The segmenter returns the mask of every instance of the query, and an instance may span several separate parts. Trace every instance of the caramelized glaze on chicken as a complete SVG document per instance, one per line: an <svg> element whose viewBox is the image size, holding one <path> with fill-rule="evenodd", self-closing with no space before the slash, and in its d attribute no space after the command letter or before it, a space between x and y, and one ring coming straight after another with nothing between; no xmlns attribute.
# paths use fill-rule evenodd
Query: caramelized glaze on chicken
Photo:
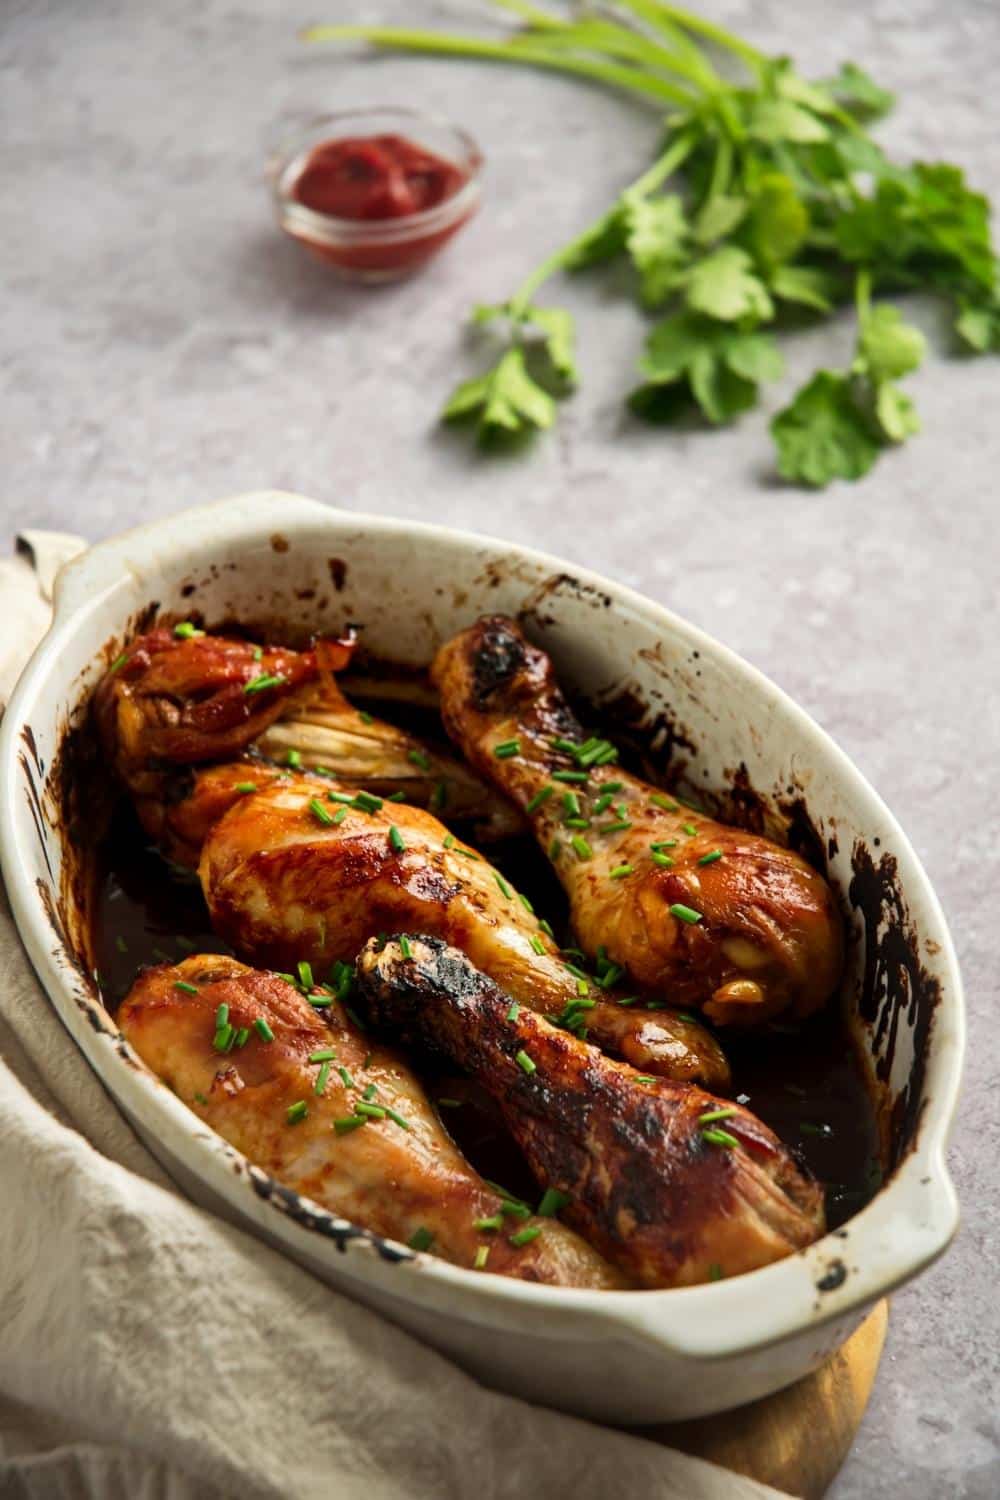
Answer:
<svg viewBox="0 0 1000 1500"><path fill-rule="evenodd" d="M451 1140L417 1079L400 1057L360 1033L335 999L319 1010L277 975L254 971L233 960L209 954L143 971L119 1011L119 1026L138 1053L196 1114L263 1170L289 1188L362 1227L433 1252L454 1263L533 1281L594 1288L623 1286L626 1280L570 1229L550 1219L511 1215L502 1198L479 1178ZM220 1006L235 1040L227 1049L224 1029L218 1046ZM538 1227L544 1232L515 1243L520 1231Z"/></svg>
<svg viewBox="0 0 1000 1500"><path fill-rule="evenodd" d="M648 1079L555 1027L533 1011L511 1005L510 997L458 952L437 940L413 936L367 945L358 965L359 986L374 1023L396 1037L444 1053L491 1092L540 1185L564 1195L563 1217L628 1276L643 1287L681 1286L745 1272L770 1263L812 1243L825 1229L821 1188L798 1166L784 1145L750 1112L690 1085Z"/></svg>
<svg viewBox="0 0 1000 1500"><path fill-rule="evenodd" d="M514 621L497 616L482 619L441 648L433 668L445 726L466 757L529 815L537 841L547 851L569 896L573 925L583 948L593 954L601 944L638 984L659 992L681 1007L699 1006L719 1024L755 1025L784 1011L801 1018L822 1006L832 994L842 970L842 929L830 887L801 857L767 839L717 823L603 760L614 753L590 746L557 684L549 657L528 642Z"/></svg>
<svg viewBox="0 0 1000 1500"><path fill-rule="evenodd" d="M355 645L354 635L318 641L312 651L296 652L198 632L180 637L162 627L134 640L101 681L93 701L102 744L133 796L144 828L177 860L196 863L200 842L192 852L190 818L177 807L189 797L195 780L188 768L210 762L233 762L252 747L261 759L253 770L258 779L267 776L266 761L325 769L345 785L390 793L401 791L411 803L432 806L474 826L477 837L498 838L523 830L523 821L515 806L456 758L349 704L333 675L348 665ZM254 778L235 775L234 783Z"/></svg>
<svg viewBox="0 0 1000 1500"><path fill-rule="evenodd" d="M500 981L520 1002L585 1027L592 1040L651 1072L682 1078L700 1078L719 1088L728 1085L728 1064L713 1037L695 1022L668 1011L637 1011L605 998L598 987L572 973L534 913L490 862L453 836L431 813L370 797L363 808L321 778L300 775L284 779L237 800L208 833L198 871L215 930L250 960L287 970L302 958L322 970L336 960L351 961L369 937L403 928L436 934L467 953L474 964Z"/></svg>

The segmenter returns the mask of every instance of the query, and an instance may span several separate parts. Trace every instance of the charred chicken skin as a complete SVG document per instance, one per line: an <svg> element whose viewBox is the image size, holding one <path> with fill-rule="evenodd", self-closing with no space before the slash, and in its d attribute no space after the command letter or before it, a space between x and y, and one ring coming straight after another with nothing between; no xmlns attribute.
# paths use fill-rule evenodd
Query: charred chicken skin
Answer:
<svg viewBox="0 0 1000 1500"><path fill-rule="evenodd" d="M135 639L100 682L93 703L102 745L133 797L145 830L178 862L196 864L202 841L191 827L190 810L184 807L196 782L192 768L212 762L234 762L252 748L256 753L252 774L213 778L216 800L245 781L273 779L275 763L325 768L345 784L390 793L401 790L410 802L433 806L474 825L478 837L501 837L521 829L524 823L513 805L453 756L424 745L419 739L348 704L333 675L347 667L356 644L353 637L319 640L313 649L301 653L193 631L180 636L162 627ZM200 800L199 813L207 811L208 796Z"/></svg>
<svg viewBox="0 0 1000 1500"><path fill-rule="evenodd" d="M359 988L374 1023L395 1037L445 1054L491 1092L540 1185L561 1195L563 1217L629 1278L642 1287L674 1287L734 1275L768 1264L812 1243L824 1231L823 1193L769 1129L747 1110L690 1085L651 1079L556 1028L532 1010L511 1004L511 996L474 968L465 955L435 939L411 936L368 945L358 961Z"/></svg>
<svg viewBox="0 0 1000 1500"><path fill-rule="evenodd" d="M610 958L626 968L635 982L684 1007L699 1007L717 1024L756 1025L783 1012L799 1019L820 1008L835 990L842 970L842 927L831 890L821 876L790 850L692 811L611 763L613 747L586 737L559 688L548 655L529 643L514 620L486 616L442 647L433 666L445 727L467 758L529 816L536 839L548 853L568 895L574 927L582 947L592 954L603 944Z"/></svg>
<svg viewBox="0 0 1000 1500"><path fill-rule="evenodd" d="M215 930L249 959L287 969L303 957L321 970L337 960L352 961L368 938L402 928L432 933L466 952L475 965L498 980L523 1004L561 1018L602 1046L653 1072L672 1077L702 1079L719 1088L729 1084L728 1064L713 1037L698 1023L667 1011L637 1011L604 997L600 988L572 971L533 912L494 867L423 810L370 797L361 803L316 777L298 776L239 799L208 833L198 871Z"/></svg>
<svg viewBox="0 0 1000 1500"><path fill-rule="evenodd" d="M254 971L231 959L209 954L143 971L119 1011L120 1028L141 1057L195 1113L258 1166L285 1185L359 1226L433 1252L456 1264L538 1282L597 1288L622 1287L627 1280L567 1226L521 1209L514 1217L502 1197L481 1180L453 1143L417 1079L399 1056L362 1035L333 997L317 994L322 1011L278 975ZM523 1230L544 1227L544 1234L523 1234Z"/></svg>

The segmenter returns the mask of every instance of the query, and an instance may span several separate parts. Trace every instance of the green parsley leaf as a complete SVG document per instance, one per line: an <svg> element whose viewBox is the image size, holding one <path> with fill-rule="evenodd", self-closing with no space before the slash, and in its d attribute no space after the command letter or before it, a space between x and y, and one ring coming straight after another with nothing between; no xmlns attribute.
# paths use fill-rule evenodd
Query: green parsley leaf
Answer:
<svg viewBox="0 0 1000 1500"><path fill-rule="evenodd" d="M823 142L830 136L827 126L810 110L802 107L790 99L761 97L753 102L748 123L748 132L754 139L771 144L786 142L801 144Z"/></svg>
<svg viewBox="0 0 1000 1500"><path fill-rule="evenodd" d="M977 353L984 353L990 350L1000 350L1000 299L995 296L987 301L961 300L954 325L959 338L967 348Z"/></svg>
<svg viewBox="0 0 1000 1500"><path fill-rule="evenodd" d="M656 306L678 286L685 260L690 231L681 198L675 195L647 198L626 193L623 197L626 249L640 276L641 297L646 306Z"/></svg>
<svg viewBox="0 0 1000 1500"><path fill-rule="evenodd" d="M733 245L725 245L715 250L694 265L687 280L687 300L690 308L724 321L734 321L746 318L767 319L773 315L773 304L765 286L754 270L751 258L744 249Z"/></svg>
<svg viewBox="0 0 1000 1500"><path fill-rule="evenodd" d="M832 309L840 284L832 274L821 269L807 266L781 265L775 269L770 279L770 290L779 299L813 308L821 313Z"/></svg>
<svg viewBox="0 0 1000 1500"><path fill-rule="evenodd" d="M852 62L844 62L836 76L824 81L825 88L839 106L862 122L871 122L886 116L895 106L895 96L875 83L869 74Z"/></svg>
<svg viewBox="0 0 1000 1500"><path fill-rule="evenodd" d="M701 245L709 245L725 237L743 221L749 209L749 203L746 197L719 193L709 197L700 210L695 221L694 236Z"/></svg>
<svg viewBox="0 0 1000 1500"><path fill-rule="evenodd" d="M480 438L487 438L497 432L518 433L530 427L545 428L551 426L555 415L555 403L551 395L532 379L525 368L524 351L519 345L504 352L495 368L483 375L462 383L451 396L442 414L444 421L458 421L476 417Z"/></svg>
<svg viewBox="0 0 1000 1500"><path fill-rule="evenodd" d="M771 337L758 332L741 330L686 310L662 321L650 332L639 367L648 382L633 393L629 403L634 413L652 422L672 421L694 400L711 423L723 425L756 403L759 383L780 377L784 365Z"/></svg>
<svg viewBox="0 0 1000 1500"><path fill-rule="evenodd" d="M899 309L889 304L879 304L864 318L859 338L858 356L854 367L856 372L866 374L876 383L901 377L920 367L926 352L926 341L919 330L903 322Z"/></svg>
<svg viewBox="0 0 1000 1500"><path fill-rule="evenodd" d="M759 263L772 269L792 259L806 240L810 227L810 216L792 181L785 173L771 172L762 176L754 191L748 227L748 241Z"/></svg>
<svg viewBox="0 0 1000 1500"><path fill-rule="evenodd" d="M849 376L821 369L795 396L791 404L773 418L770 429L778 450L778 469L783 478L820 488L837 477L855 481L870 470L878 454L879 446L864 415L855 403Z"/></svg>

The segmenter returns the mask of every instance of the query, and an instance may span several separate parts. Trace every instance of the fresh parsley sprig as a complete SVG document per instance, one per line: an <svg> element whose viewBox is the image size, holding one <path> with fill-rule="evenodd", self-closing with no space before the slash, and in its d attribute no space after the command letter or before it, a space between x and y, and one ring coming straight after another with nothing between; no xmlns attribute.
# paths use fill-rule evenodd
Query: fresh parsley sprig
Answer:
<svg viewBox="0 0 1000 1500"><path fill-rule="evenodd" d="M825 317L854 296L858 322L857 349L850 370L817 372L771 422L779 471L787 480L812 486L865 474L881 452L919 430L914 405L895 383L921 363L925 341L890 305L872 305L872 294L925 288L949 299L958 343L972 354L1000 349L1000 288L986 199L968 187L959 168L943 163L898 164L889 159L866 130L895 104L893 97L852 62L823 82L806 81L787 58L771 57L696 13L656 0L609 0L598 9L573 5L559 12L524 0L492 0L522 24L499 40L384 27L313 27L309 40L363 39L380 48L499 60L574 74L639 96L667 111L663 146L652 166L618 196L607 212L528 275L507 303L475 309L474 322L491 322L504 334L496 362L485 373L460 385L444 407L445 420L472 422L481 440L549 427L577 378L572 317L565 309L537 304L537 291L553 276L623 259L633 267L638 302L657 317L638 364L644 381L628 398L632 412L649 421L670 422L691 411L714 426L729 423L757 404L761 384L780 378L783 364L771 334L795 319Z"/></svg>

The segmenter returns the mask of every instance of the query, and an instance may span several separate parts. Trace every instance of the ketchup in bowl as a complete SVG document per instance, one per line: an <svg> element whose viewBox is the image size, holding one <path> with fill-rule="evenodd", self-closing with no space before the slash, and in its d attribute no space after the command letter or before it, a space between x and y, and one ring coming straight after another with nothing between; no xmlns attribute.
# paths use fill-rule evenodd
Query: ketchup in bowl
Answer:
<svg viewBox="0 0 1000 1500"><path fill-rule="evenodd" d="M471 216L478 204L480 154L464 133L437 121L428 122L411 112L386 110L329 117L314 124L306 139L295 143L279 164L273 178L279 218L284 229L336 270L355 279L384 281L411 273L437 252ZM364 129L376 120L388 128Z"/></svg>

